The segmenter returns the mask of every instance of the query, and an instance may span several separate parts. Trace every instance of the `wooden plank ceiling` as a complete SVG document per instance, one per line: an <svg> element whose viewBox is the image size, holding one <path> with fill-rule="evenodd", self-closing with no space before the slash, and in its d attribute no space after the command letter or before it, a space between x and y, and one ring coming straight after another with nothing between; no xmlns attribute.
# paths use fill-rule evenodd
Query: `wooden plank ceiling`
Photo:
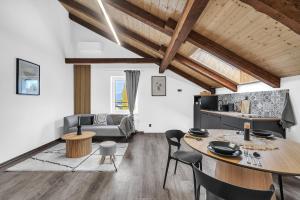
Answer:
<svg viewBox="0 0 300 200"><path fill-rule="evenodd" d="M260 80L274 87L279 87L279 77L283 77L300 74L300 34L272 18L253 6L238 0L209 0L205 8L193 28L192 33L188 36L187 41L182 44L171 62L171 67L167 68L189 79L194 82L198 80L200 84L208 89L219 87L226 87L234 91L236 90L236 85ZM159 0L137 0L119 1L111 0L106 2L105 6L117 29L117 33L121 40L124 47L129 45L141 54L163 60L176 26L185 8L186 1L180 0ZM110 31L106 24L96 0L60 0L72 16L99 29L109 35ZM126 3L135 6L137 10L132 9L127 11L119 7ZM201 67L205 67L207 71L201 71ZM197 41L198 38L204 38L204 41ZM198 65L189 66L191 62Z"/></svg>

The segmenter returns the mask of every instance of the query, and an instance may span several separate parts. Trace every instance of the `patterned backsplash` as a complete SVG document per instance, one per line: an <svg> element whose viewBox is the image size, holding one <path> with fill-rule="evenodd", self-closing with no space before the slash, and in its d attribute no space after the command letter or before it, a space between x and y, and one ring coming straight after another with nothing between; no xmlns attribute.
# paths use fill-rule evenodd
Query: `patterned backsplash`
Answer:
<svg viewBox="0 0 300 200"><path fill-rule="evenodd" d="M290 91L288 90L277 90L273 91L252 92L244 93L224 94L218 96L218 100L223 102L223 104L234 103L234 104L246 99L247 96L250 101L251 101L250 106L250 113L253 114L257 114L264 117L276 117L280 118L283 110L286 94ZM218 103L221 104L221 102Z"/></svg>

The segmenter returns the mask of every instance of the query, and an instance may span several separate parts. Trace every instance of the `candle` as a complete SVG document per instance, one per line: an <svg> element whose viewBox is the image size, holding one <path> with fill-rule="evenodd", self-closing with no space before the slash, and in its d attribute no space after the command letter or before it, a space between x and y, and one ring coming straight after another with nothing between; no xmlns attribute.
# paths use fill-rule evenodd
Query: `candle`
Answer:
<svg viewBox="0 0 300 200"><path fill-rule="evenodd" d="M245 122L244 125L244 140L249 141L250 139L250 126L251 126L249 122Z"/></svg>
<svg viewBox="0 0 300 200"><path fill-rule="evenodd" d="M250 123L249 122L245 122L244 125L244 129L250 129Z"/></svg>

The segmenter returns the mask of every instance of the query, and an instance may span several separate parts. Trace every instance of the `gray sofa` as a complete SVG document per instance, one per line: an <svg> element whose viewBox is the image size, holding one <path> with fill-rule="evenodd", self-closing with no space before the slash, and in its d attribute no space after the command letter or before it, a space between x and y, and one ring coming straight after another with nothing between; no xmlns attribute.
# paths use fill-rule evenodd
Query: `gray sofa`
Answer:
<svg viewBox="0 0 300 200"><path fill-rule="evenodd" d="M93 125L94 118L95 114L81 114L81 115L75 115L64 117L64 133L77 132L78 118L80 116L81 118L82 131L94 131L96 134L96 136L113 136L111 137L125 136L119 128L120 123L122 119L122 118L127 115L115 114L108 114L107 117L107 126L103 126Z"/></svg>

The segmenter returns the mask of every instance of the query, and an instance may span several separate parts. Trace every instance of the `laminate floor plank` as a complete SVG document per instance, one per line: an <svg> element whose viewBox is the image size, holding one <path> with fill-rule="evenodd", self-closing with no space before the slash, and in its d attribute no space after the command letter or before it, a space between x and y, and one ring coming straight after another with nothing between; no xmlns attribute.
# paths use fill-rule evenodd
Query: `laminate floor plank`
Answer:
<svg viewBox="0 0 300 200"><path fill-rule="evenodd" d="M137 134L131 139L126 153L117 173L111 172L8 172L0 171L0 200L66 200L129 200L190 200L194 199L193 192L192 168L179 162L176 175L174 175L175 162L171 161L165 190L162 189L163 181L167 158L168 149L166 140L163 134L154 134ZM292 200L300 199L300 179L293 177L284 177L284 181L285 199ZM215 163L213 159L204 156L203 164L203 168L205 172L212 175L214 173ZM183 142L182 149L189 149ZM276 194L279 198L278 188ZM205 193L203 188L200 193ZM278 186L275 181L275 186Z"/></svg>

